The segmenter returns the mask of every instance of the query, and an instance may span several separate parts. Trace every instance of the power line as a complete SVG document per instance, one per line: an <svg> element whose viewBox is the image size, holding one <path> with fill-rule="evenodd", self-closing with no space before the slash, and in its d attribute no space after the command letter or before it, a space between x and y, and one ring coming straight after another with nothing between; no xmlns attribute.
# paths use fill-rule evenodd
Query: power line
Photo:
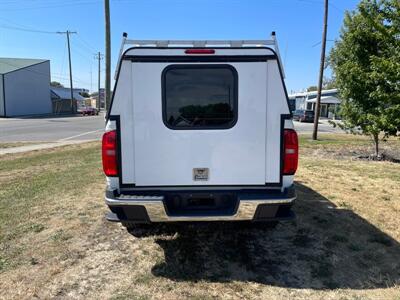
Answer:
<svg viewBox="0 0 400 300"><path fill-rule="evenodd" d="M78 36L80 40L76 40L80 43L78 44L72 43L76 46L74 52L83 58L87 61L91 61L91 56L93 52L96 52L83 38L78 35L76 36ZM0 25L0 28L4 28L8 29L21 31L34 33L57 34L59 33L55 31L46 31L38 29L34 29L33 27L29 26L21 25L3 18L0 18L8 23L12 23L20 26ZM61 74L63 74L64 66L65 51L66 47L64 47L64 53L63 51L61 70ZM81 48L82 52L79 52Z"/></svg>
<svg viewBox="0 0 400 300"><path fill-rule="evenodd" d="M31 26L28 26L14 22L3 17L0 18L0 19L10 24L2 24L0 27L7 29L21 31L37 33L53 34L57 34L56 33L55 31L51 31L39 29L35 28ZM8 25L11 24L13 25Z"/></svg>
<svg viewBox="0 0 400 300"><path fill-rule="evenodd" d="M67 45L65 41L64 47L62 59L61 64L61 70L60 74L63 75L64 71L64 66L65 56Z"/></svg>
<svg viewBox="0 0 400 300"><path fill-rule="evenodd" d="M322 0L295 0L298 2L313 4L319 4L323 5L324 3L324 1ZM344 13L346 10L344 9L339 7L331 2L327 4L329 5L329 6L339 11Z"/></svg>
<svg viewBox="0 0 400 300"><path fill-rule="evenodd" d="M40 30L31 29L27 29L14 26L4 25L0 25L0 27L5 29L21 31L28 32L40 33L49 34L56 34L56 32Z"/></svg>
<svg viewBox="0 0 400 300"><path fill-rule="evenodd" d="M297 0L295 1L308 3L315 4L320 4L324 3L322 1L314 0Z"/></svg>
<svg viewBox="0 0 400 300"><path fill-rule="evenodd" d="M317 46L323 42L321 41L320 41L316 43L311 46L312 48ZM336 41L332 39L327 39L326 41L332 42Z"/></svg>
<svg viewBox="0 0 400 300"><path fill-rule="evenodd" d="M28 0L10 0L8 1L2 0L1 4L4 5L4 4L17 5L23 3L27 4ZM59 0L33 0L35 1L29 0L29 2L34 3L38 3L42 2L44 4L52 4L62 2ZM66 3L76 3L82 0L68 0L70 1L63 0L65 4Z"/></svg>
<svg viewBox="0 0 400 300"><path fill-rule="evenodd" d="M73 52L79 55L86 60L89 61L92 59L92 55L94 51L89 52L87 49L83 48L74 41L71 41L71 43L74 47Z"/></svg>
<svg viewBox="0 0 400 300"><path fill-rule="evenodd" d="M60 32L52 31L46 31L35 29L28 29L14 26L4 25L0 25L1 28L28 32L37 33L53 34L57 34ZM81 37L80 40L81 38L80 45L81 45L85 46L83 47L78 48L81 49L90 53L91 54L96 51L94 50L95 49L90 47L90 48L83 43L81 42L84 41ZM78 53L79 54L82 56L86 55L89 56L88 54L84 54ZM77 46L77 44L74 45Z"/></svg>
<svg viewBox="0 0 400 300"><path fill-rule="evenodd" d="M3 20L7 22L19 25L21 26L11 26L6 24L0 25L0 28L3 28L13 30L36 33L53 34L57 34L60 32L54 31L48 31L37 29L32 28L34 27L18 24L10 21L3 18L0 18ZM83 47L78 48L81 49L90 53L90 55L78 53L82 55L81 56L85 55L89 56L85 58L90 57L92 53L97 51L92 47L81 37L77 34L77 36L81 40L77 40ZM79 46L76 43L75 46Z"/></svg>
<svg viewBox="0 0 400 300"><path fill-rule="evenodd" d="M64 76L56 75L53 73L51 74L51 78L55 78L67 81L69 80L69 78ZM91 84L90 83L86 81L80 80L82 79L73 79L73 82L82 84L87 85ZM76 76L74 77L76 78Z"/></svg>
<svg viewBox="0 0 400 300"><path fill-rule="evenodd" d="M22 70L38 75L46 77L47 77L50 75L48 73L38 72L40 71L33 70L26 68ZM63 75L64 74L55 73L51 73L50 76L51 78L58 78L66 80L70 79L69 78L61 75ZM20 66L7 62L3 61L0 63L8 65L13 67L20 68ZM84 84L88 84L88 82L81 80L74 80L76 79L72 80L75 82L79 82Z"/></svg>
<svg viewBox="0 0 400 300"><path fill-rule="evenodd" d="M85 5L97 4L101 2L101 0L95 0L97 1L93 1L83 2L82 1L76 2L72 2L68 3L51 5L45 6L37 6L12 8L1 8L0 10L3 11L24 11L28 10L45 9L51 8L68 7L78 6Z"/></svg>
<svg viewBox="0 0 400 300"><path fill-rule="evenodd" d="M334 4L330 2L329 5L333 8L344 13L346 10L342 8L341 8Z"/></svg>
<svg viewBox="0 0 400 300"><path fill-rule="evenodd" d="M66 32L47 31L16 23L1 17L0 19L6 22L12 24L16 25L2 24L0 26L2 28L27 32L36 33L43 34L41 33L47 34L51 34L68 33ZM75 40L80 44L72 43L75 47L75 53L85 59L85 61L90 62L92 53L96 52L92 46L81 37L79 35L79 40ZM67 40L64 49L62 57L61 66L61 75L64 75L64 69L65 55L66 49L68 45L68 38ZM71 86L73 82L81 82L85 84L89 84L88 83L78 78L78 80L72 80L72 81L70 77L70 82ZM64 77L53 75L51 76L66 79ZM69 47L69 58L70 54L71 49ZM75 33L74 31L69 33ZM45 73L40 75L46 75ZM71 74L71 67L70 72Z"/></svg>
<svg viewBox="0 0 400 300"><path fill-rule="evenodd" d="M77 36L78 38L80 43L86 47L88 47L86 48L92 52L96 52L97 50L84 39L82 37L79 33Z"/></svg>

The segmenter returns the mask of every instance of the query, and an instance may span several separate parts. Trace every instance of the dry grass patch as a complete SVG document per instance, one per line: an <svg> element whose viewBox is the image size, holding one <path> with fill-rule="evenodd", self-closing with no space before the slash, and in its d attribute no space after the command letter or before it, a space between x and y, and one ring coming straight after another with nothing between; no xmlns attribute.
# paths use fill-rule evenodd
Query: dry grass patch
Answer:
<svg viewBox="0 0 400 300"><path fill-rule="evenodd" d="M374 146L371 138L363 135L343 134L335 134L319 134L317 141L313 141L310 134L302 134L299 136L301 145L301 154L316 156L323 158L347 159L358 159L362 157L368 156L374 153ZM384 141L380 141L380 151L386 158L400 161L400 138L392 137Z"/></svg>
<svg viewBox="0 0 400 300"><path fill-rule="evenodd" d="M118 224L105 222L103 215L107 210L103 203L104 179L101 170L99 144L92 143L36 152L25 155L8 156L0 164L0 179L11 171L11 180L0 180L0 298L28 299L35 298L128 299L375 299L400 299L400 222L398 218L400 207L400 165L383 162L368 162L316 157L303 145L299 171L297 177L298 200L295 208L298 218L293 222L280 224L273 230L266 227L254 227L241 223L177 224L156 224L149 228L139 228L129 233Z"/></svg>
<svg viewBox="0 0 400 300"><path fill-rule="evenodd" d="M28 142L0 142L0 149L4 149L18 147L41 144L43 142L30 142L26 141Z"/></svg>

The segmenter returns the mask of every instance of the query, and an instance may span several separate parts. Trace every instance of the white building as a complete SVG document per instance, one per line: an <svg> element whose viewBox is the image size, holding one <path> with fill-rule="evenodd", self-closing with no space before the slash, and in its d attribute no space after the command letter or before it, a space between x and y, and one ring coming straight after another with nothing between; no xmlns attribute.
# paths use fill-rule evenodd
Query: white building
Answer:
<svg viewBox="0 0 400 300"><path fill-rule="evenodd" d="M0 58L0 117L9 117L31 115L43 115L52 113L52 106L49 89L50 87L50 61L41 59L2 58Z"/></svg>
<svg viewBox="0 0 400 300"><path fill-rule="evenodd" d="M337 112L342 100L338 96L338 89L331 89L327 90L322 90L321 95L320 117L325 117L332 118ZM289 95L289 99L291 106L291 110L315 110L315 106L317 95L317 91L313 91L311 92L304 92L296 93Z"/></svg>

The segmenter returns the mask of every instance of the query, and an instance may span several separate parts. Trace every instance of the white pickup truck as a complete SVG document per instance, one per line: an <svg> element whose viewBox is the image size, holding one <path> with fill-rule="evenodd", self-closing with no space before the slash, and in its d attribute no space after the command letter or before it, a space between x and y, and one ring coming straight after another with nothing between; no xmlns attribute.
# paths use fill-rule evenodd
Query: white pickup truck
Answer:
<svg viewBox="0 0 400 300"><path fill-rule="evenodd" d="M128 40L125 33L121 50L112 102L107 116L106 127L102 142L103 167L107 180L105 200L111 211L107 216L107 220L121 222L127 227L142 223L181 221L274 221L294 218L291 207L296 197L293 181L298 162L298 138L293 126L279 53L274 32L271 40L215 41L150 41ZM124 52L126 45L132 45Z"/></svg>

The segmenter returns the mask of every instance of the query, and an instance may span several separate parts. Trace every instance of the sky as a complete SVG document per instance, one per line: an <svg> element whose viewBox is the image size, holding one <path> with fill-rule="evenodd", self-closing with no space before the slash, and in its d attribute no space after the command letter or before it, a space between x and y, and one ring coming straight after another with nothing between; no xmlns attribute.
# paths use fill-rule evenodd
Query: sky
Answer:
<svg viewBox="0 0 400 300"><path fill-rule="evenodd" d="M323 14L323 0L110 0L111 21L112 77L117 62L122 33L127 32L130 39L187 39L191 40L202 39L242 40L247 39L269 39L271 31L276 31L277 37L286 75L285 81L289 92L303 90L312 85L316 85L318 76L321 45ZM0 0L0 57L40 58L50 60L52 80L58 81L69 87L68 58L65 35L55 32L68 30L78 32L71 36L72 71L74 80L74 87L86 88L92 91L97 91L98 69L95 54L99 51L104 54L104 7L103 0ZM345 11L356 9L358 0L330 0L329 10L327 42L327 54L339 34ZM104 87L104 59L101 63L101 86ZM330 70L325 73L330 77Z"/></svg>

